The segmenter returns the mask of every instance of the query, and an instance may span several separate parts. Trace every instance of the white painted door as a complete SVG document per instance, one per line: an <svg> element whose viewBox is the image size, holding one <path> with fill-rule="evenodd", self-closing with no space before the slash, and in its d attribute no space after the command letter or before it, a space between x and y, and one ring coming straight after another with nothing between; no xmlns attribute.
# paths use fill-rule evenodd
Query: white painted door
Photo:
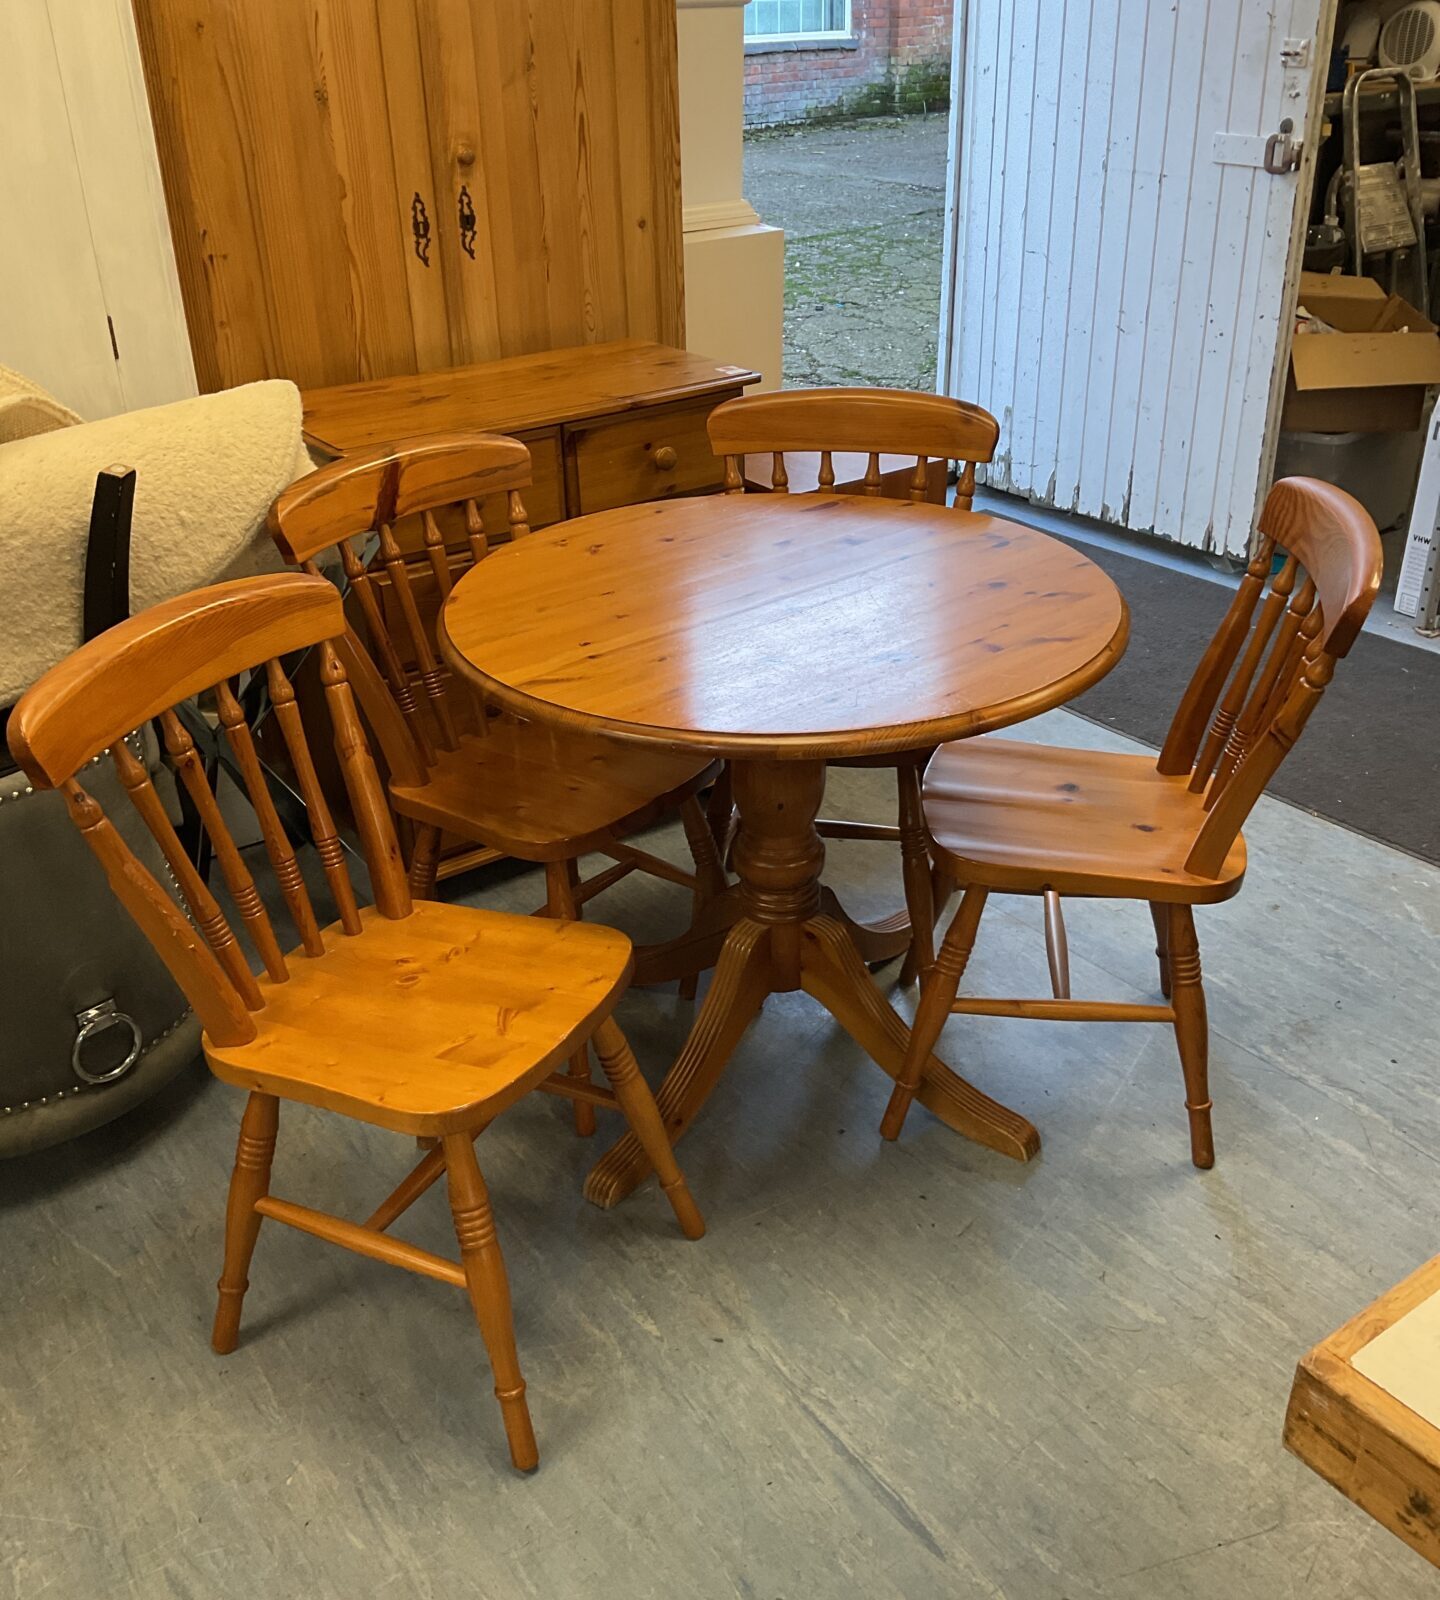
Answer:
<svg viewBox="0 0 1440 1600"><path fill-rule="evenodd" d="M1001 421L1000 449L989 483L1041 503L1209 550L1244 553L1263 475L1270 469L1294 300L1294 282L1321 110L1317 64L1326 56L1335 0L962 0L957 66L940 371L943 390L987 406ZM1303 144L1300 170L1277 177L1261 169L1265 140L1288 117Z"/></svg>
<svg viewBox="0 0 1440 1600"><path fill-rule="evenodd" d="M195 394L196 387L130 5L120 0L3 0L4 25L0 32L0 361L44 386L88 420Z"/></svg>

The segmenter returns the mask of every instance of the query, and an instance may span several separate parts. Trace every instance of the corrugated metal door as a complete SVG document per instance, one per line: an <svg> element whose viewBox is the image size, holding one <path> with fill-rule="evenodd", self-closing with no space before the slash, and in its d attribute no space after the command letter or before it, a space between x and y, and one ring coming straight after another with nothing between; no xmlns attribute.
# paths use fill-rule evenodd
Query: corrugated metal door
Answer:
<svg viewBox="0 0 1440 1600"><path fill-rule="evenodd" d="M1249 539L1261 472L1269 468L1293 302L1287 271L1303 230L1298 197L1308 195L1320 112L1317 61L1327 47L1335 0L967 0L957 47L956 119L941 339L942 388L992 409L1001 422L1001 447L988 481L1036 501L1206 549L1243 553ZM1262 169L1266 139L1285 117L1304 141L1300 170L1277 176Z"/></svg>

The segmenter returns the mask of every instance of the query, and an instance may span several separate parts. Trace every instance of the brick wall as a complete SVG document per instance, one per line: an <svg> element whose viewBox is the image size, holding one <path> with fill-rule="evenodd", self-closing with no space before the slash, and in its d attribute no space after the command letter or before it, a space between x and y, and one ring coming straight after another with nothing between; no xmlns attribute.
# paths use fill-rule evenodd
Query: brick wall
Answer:
<svg viewBox="0 0 1440 1600"><path fill-rule="evenodd" d="M764 126L838 114L868 114L941 108L947 103L953 0L852 0L852 42L811 46L801 42L770 45L764 40L747 40L745 68L745 118L747 126Z"/></svg>

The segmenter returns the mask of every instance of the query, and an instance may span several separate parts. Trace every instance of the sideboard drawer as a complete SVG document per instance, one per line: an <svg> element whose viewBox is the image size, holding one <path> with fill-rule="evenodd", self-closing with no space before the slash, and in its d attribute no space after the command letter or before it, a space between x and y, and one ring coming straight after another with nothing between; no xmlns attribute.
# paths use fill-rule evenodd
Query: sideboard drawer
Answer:
<svg viewBox="0 0 1440 1600"><path fill-rule="evenodd" d="M705 424L715 402L709 399L700 406L645 409L629 415L566 427L566 456L574 490L573 514L587 514L624 505L720 488L723 481L723 465L711 452Z"/></svg>

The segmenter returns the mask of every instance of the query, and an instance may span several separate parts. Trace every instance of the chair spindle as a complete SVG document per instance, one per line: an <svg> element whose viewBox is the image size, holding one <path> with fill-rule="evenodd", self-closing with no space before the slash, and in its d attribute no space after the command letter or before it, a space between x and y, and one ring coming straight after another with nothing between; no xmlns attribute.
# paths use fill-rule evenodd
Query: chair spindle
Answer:
<svg viewBox="0 0 1440 1600"><path fill-rule="evenodd" d="M1197 759L1189 786L1192 792L1204 792L1243 706L1255 673L1262 659L1276 624L1292 591L1298 567L1292 555L1271 584L1232 679L1226 689Z"/></svg>
<svg viewBox="0 0 1440 1600"><path fill-rule="evenodd" d="M160 716L165 748L188 793L213 848L231 898L272 982L283 983L290 975L261 896L224 820L190 733L172 709Z"/></svg>
<svg viewBox="0 0 1440 1600"><path fill-rule="evenodd" d="M409 644L419 665L421 682L438 729L440 745L448 752L458 749L457 731L447 696L445 677L420 616L414 594L409 570L389 523L381 523L379 531L381 556L409 636Z"/></svg>
<svg viewBox="0 0 1440 1600"><path fill-rule="evenodd" d="M1159 759L1158 770L1168 775L1193 774L1200 746L1236 658L1247 638L1256 607L1272 564L1274 545L1272 540L1263 536L1222 622L1189 683L1174 718Z"/></svg>
<svg viewBox="0 0 1440 1600"><path fill-rule="evenodd" d="M973 509L973 501L976 485L976 462L967 460L962 462L957 481L954 509L969 511Z"/></svg>
<svg viewBox="0 0 1440 1600"><path fill-rule="evenodd" d="M489 542L480 505L472 498L464 502L467 539L472 566L479 564L489 553ZM475 730L482 735L488 733L488 712L483 694L473 685L466 685L467 696L475 707ZM451 588L447 563L447 571L443 580L437 575L442 605ZM433 511L424 512L427 522L433 521Z"/></svg>
<svg viewBox="0 0 1440 1600"><path fill-rule="evenodd" d="M449 559L443 536L433 511L427 510L422 514L423 540L426 553L442 603L449 594L452 587L450 573Z"/></svg>
<svg viewBox="0 0 1440 1600"><path fill-rule="evenodd" d="M268 855L279 886L306 953L313 957L325 953L317 920L297 860L276 809L244 714L227 681L222 680L214 689L220 721L260 825Z"/></svg>
<svg viewBox="0 0 1440 1600"><path fill-rule="evenodd" d="M313 761L293 687L277 658L266 664L270 698L296 774L307 811L312 838L345 933L354 936L362 930L356 898L345 863L345 853Z"/></svg>
<svg viewBox="0 0 1440 1600"><path fill-rule="evenodd" d="M1283 698L1298 669L1303 642L1300 629L1314 607L1315 586L1308 576L1282 614L1262 666L1228 736L1207 795L1207 805L1213 805L1216 797L1270 719L1269 708Z"/></svg>
<svg viewBox="0 0 1440 1600"><path fill-rule="evenodd" d="M119 779L170 867L198 928L248 1010L259 1011L263 1004L259 988L244 953L215 898L182 845L164 805L154 787L146 767L123 740L111 747L111 755Z"/></svg>
<svg viewBox="0 0 1440 1600"><path fill-rule="evenodd" d="M477 564L483 560L488 552L488 538L482 509L476 500L468 498L465 502L465 512L467 539L473 563Z"/></svg>
<svg viewBox="0 0 1440 1600"><path fill-rule="evenodd" d="M380 779L359 717L348 676L331 642L320 644L320 674L331 716L336 749L371 879L376 909L384 916L396 921L410 915L412 903L397 837Z"/></svg>
<svg viewBox="0 0 1440 1600"><path fill-rule="evenodd" d="M420 712L409 674L398 654L386 623L368 570L348 538L338 542L344 569L352 592L358 597L366 627L366 632L371 651L379 657L381 669L426 765L431 767L435 761L434 742ZM305 563L306 571L319 572L314 562Z"/></svg>
<svg viewBox="0 0 1440 1600"><path fill-rule="evenodd" d="M189 996L209 1038L218 1045L243 1045L256 1037L256 1024L211 950L134 855L101 808L73 777L58 785L71 819L104 868L109 884Z"/></svg>

